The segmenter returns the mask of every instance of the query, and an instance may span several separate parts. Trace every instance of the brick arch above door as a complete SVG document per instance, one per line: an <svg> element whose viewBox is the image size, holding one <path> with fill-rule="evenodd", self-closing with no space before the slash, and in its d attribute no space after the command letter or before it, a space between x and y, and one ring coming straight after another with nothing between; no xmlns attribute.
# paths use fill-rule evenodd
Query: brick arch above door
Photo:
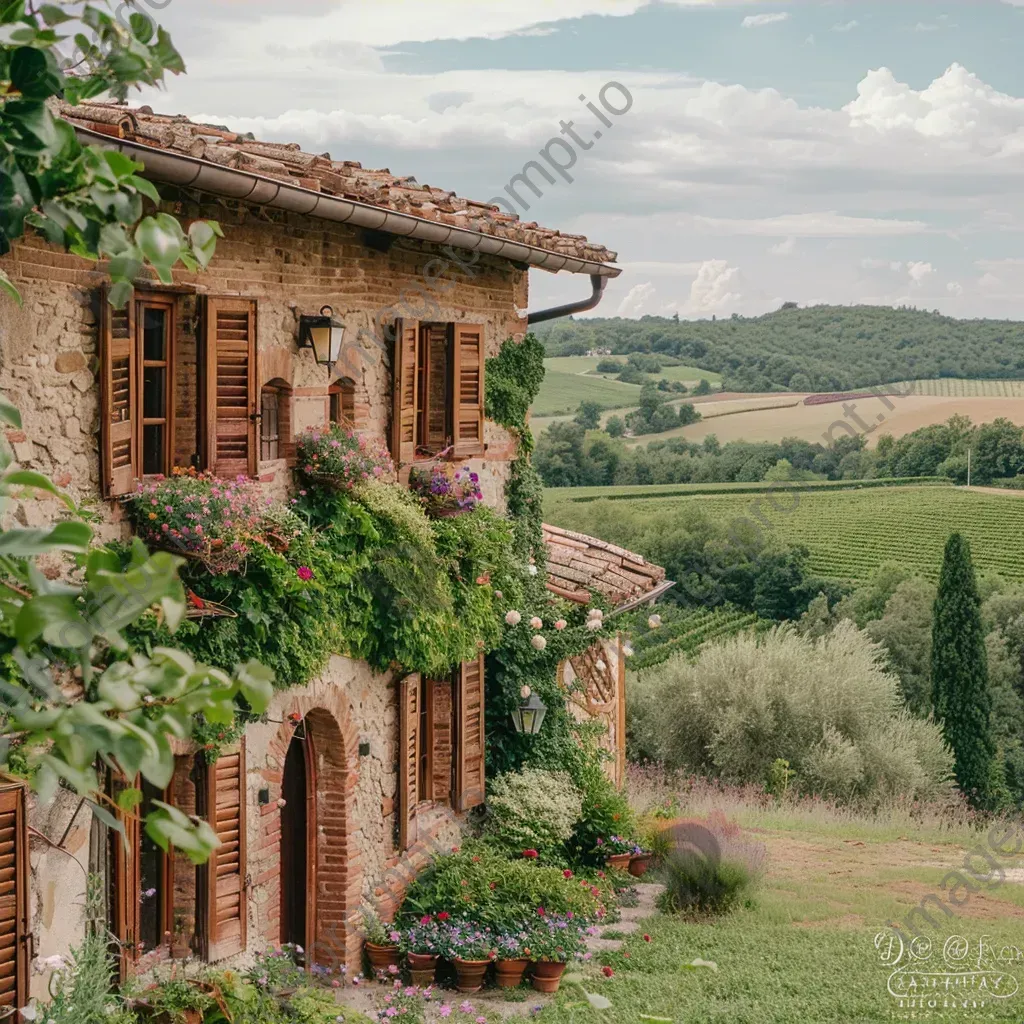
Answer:
<svg viewBox="0 0 1024 1024"><path fill-rule="evenodd" d="M361 857L353 835L357 832L355 798L358 775L358 734L353 724L345 691L340 687L330 687L319 693L297 694L283 704L282 721L267 747L267 766L261 774L269 785L269 803L261 807L258 852L261 863L253 865L253 876L261 892L256 904L261 935L276 946L280 937L280 858L282 841L281 814L276 802L281 795L285 758L297 729L302 729L312 744L315 818L315 890L311 902L314 923L312 956L315 963L337 967L343 964L356 974L361 966L360 904L363 876Z"/></svg>

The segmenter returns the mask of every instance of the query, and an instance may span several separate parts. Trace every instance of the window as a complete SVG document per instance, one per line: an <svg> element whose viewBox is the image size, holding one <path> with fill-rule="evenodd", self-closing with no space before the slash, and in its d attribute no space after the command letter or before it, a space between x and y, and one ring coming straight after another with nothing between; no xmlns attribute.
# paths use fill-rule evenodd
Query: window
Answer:
<svg viewBox="0 0 1024 1024"><path fill-rule="evenodd" d="M401 754L399 772L399 841L401 850L408 849L418 838L418 813L423 806L432 803L449 803L462 812L484 803L484 692L483 657L464 663L449 678L424 680L417 674L408 675L400 684L399 747Z"/></svg>
<svg viewBox="0 0 1024 1024"><path fill-rule="evenodd" d="M261 392L260 425L260 460L265 461L292 457L294 447L291 443L291 389L284 380L277 378L265 384Z"/></svg>
<svg viewBox="0 0 1024 1024"><path fill-rule="evenodd" d="M255 303L249 300L208 298L199 306L195 295L150 294L139 292L122 310L111 307L105 294L101 298L101 479L104 496L113 497L130 493L137 478L192 466L212 469L217 475L231 477L256 472L256 388ZM206 323L204 332L195 327L200 321Z"/></svg>
<svg viewBox="0 0 1024 1024"><path fill-rule="evenodd" d="M355 426L355 386L353 381L343 377L329 387L329 423L343 425L350 428Z"/></svg>
<svg viewBox="0 0 1024 1024"><path fill-rule="evenodd" d="M422 323L401 319L396 326L393 366L394 378L391 440L392 454L398 464L408 464L417 459L430 459L448 450L458 458L484 454L483 402L484 398L484 335L483 326L457 323Z"/></svg>
<svg viewBox="0 0 1024 1024"><path fill-rule="evenodd" d="M215 763L207 765L203 753L176 758L176 771L168 790L157 789L139 778L133 786L141 791L143 798L133 813L121 813L126 837L111 829L108 834L110 928L121 948L121 977L152 967L154 961L170 955L168 936L176 950L193 951L213 962L245 949L247 908L246 871L245 740L224 750ZM156 799L206 819L221 842L206 863L196 868L187 859L163 852L145 833L142 821ZM111 782L108 793L114 800L120 791L131 787L122 779Z"/></svg>

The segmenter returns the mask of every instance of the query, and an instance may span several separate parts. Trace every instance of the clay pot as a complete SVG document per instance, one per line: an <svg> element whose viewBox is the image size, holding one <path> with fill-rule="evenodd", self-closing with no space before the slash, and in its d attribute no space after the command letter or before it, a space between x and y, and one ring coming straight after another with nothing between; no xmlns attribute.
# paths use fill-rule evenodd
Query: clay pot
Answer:
<svg viewBox="0 0 1024 1024"><path fill-rule="evenodd" d="M628 870L632 856L628 853L609 855L607 863L610 868L624 871Z"/></svg>
<svg viewBox="0 0 1024 1024"><path fill-rule="evenodd" d="M491 960L465 960L455 957L452 961L456 974L456 989L462 993L476 993L483 987L483 980Z"/></svg>
<svg viewBox="0 0 1024 1024"><path fill-rule="evenodd" d="M643 876L647 871L650 865L652 858L652 854L644 853L645 854L633 855L631 858L628 866L628 870L631 876L639 878Z"/></svg>
<svg viewBox="0 0 1024 1024"><path fill-rule="evenodd" d="M499 987L506 988L516 988L521 984L525 971L530 962L526 959L513 959L509 960L497 960L495 964L496 972L496 982Z"/></svg>
<svg viewBox="0 0 1024 1024"><path fill-rule="evenodd" d="M413 985L424 987L434 984L439 957L433 954L409 953L407 957L408 965Z"/></svg>
<svg viewBox="0 0 1024 1024"><path fill-rule="evenodd" d="M399 949L397 945L378 945L364 940L364 947L371 966L374 972L387 971L390 965L398 966L399 954Z"/></svg>
<svg viewBox="0 0 1024 1024"><path fill-rule="evenodd" d="M566 969L566 964L562 962L540 961L533 964L532 985L536 991L547 993L554 993L558 991L561 979Z"/></svg>

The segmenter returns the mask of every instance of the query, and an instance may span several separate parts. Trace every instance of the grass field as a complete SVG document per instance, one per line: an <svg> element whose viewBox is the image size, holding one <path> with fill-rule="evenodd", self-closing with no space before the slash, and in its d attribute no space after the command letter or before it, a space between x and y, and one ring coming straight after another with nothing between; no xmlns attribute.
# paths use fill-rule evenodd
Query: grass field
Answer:
<svg viewBox="0 0 1024 1024"><path fill-rule="evenodd" d="M627 664L631 670L638 671L661 663L671 656L678 653L695 654L704 643L714 640L724 640L756 625L758 620L755 614L735 610L685 609L668 604L659 609L663 620L661 627L649 628L644 621L631 631L634 654Z"/></svg>
<svg viewBox="0 0 1024 1024"><path fill-rule="evenodd" d="M545 375L540 391L532 407L532 413L536 416L550 416L560 413L572 413L583 400L597 402L607 409L635 406L641 390L640 386L584 374L576 374L549 370Z"/></svg>
<svg viewBox="0 0 1024 1024"><path fill-rule="evenodd" d="M544 360L545 369L552 372L595 375L612 379L616 374L597 374L597 365L604 359L614 359L625 364L627 356L564 356L562 357L550 357ZM712 371L689 365L672 365L664 364L660 373L651 375L653 381L663 377L669 380L696 383L705 378L712 386L719 386L721 382L721 375Z"/></svg>
<svg viewBox="0 0 1024 1024"><path fill-rule="evenodd" d="M975 565L1014 580L1024 580L1024 502L1016 497L941 486L903 486L837 489L808 487L786 493L746 492L688 493L654 485L646 488L605 489L604 496L615 495L619 500L600 501L601 489L550 489L545 492L545 518L553 524L600 535L614 542L615 520L624 517L650 517L694 508L725 524L745 520L785 542L807 545L812 569L821 575L844 580L862 581L882 562L895 561L928 578L937 578L945 542L951 532L960 530L970 542Z"/></svg>
<svg viewBox="0 0 1024 1024"><path fill-rule="evenodd" d="M1016 380L973 380L954 378L922 380L880 386L880 390L892 389L898 391L907 391L909 385L913 383L913 394L940 397L993 397L1024 398L1024 381Z"/></svg>

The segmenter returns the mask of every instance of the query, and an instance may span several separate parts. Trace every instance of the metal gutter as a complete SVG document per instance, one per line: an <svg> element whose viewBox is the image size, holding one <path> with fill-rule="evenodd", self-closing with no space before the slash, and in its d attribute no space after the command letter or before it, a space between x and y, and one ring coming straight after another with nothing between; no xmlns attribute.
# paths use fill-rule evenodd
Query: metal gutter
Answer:
<svg viewBox="0 0 1024 1024"><path fill-rule="evenodd" d="M608 277L591 274L592 293L589 298L528 313L527 324L531 325L595 308L601 300Z"/></svg>
<svg viewBox="0 0 1024 1024"><path fill-rule="evenodd" d="M417 216L393 211L366 203L332 196L248 171L222 166L184 154L175 153L75 126L76 135L84 143L117 150L145 164L144 176L158 182L197 189L207 193L392 234L483 253L556 272L584 273L604 279L619 276L621 267L558 254L539 247L511 241L473 230L454 227Z"/></svg>
<svg viewBox="0 0 1024 1024"><path fill-rule="evenodd" d="M676 585L676 581L664 580L650 591L621 605L614 608L606 617L610 618L634 609L645 604L653 604L670 589Z"/></svg>

